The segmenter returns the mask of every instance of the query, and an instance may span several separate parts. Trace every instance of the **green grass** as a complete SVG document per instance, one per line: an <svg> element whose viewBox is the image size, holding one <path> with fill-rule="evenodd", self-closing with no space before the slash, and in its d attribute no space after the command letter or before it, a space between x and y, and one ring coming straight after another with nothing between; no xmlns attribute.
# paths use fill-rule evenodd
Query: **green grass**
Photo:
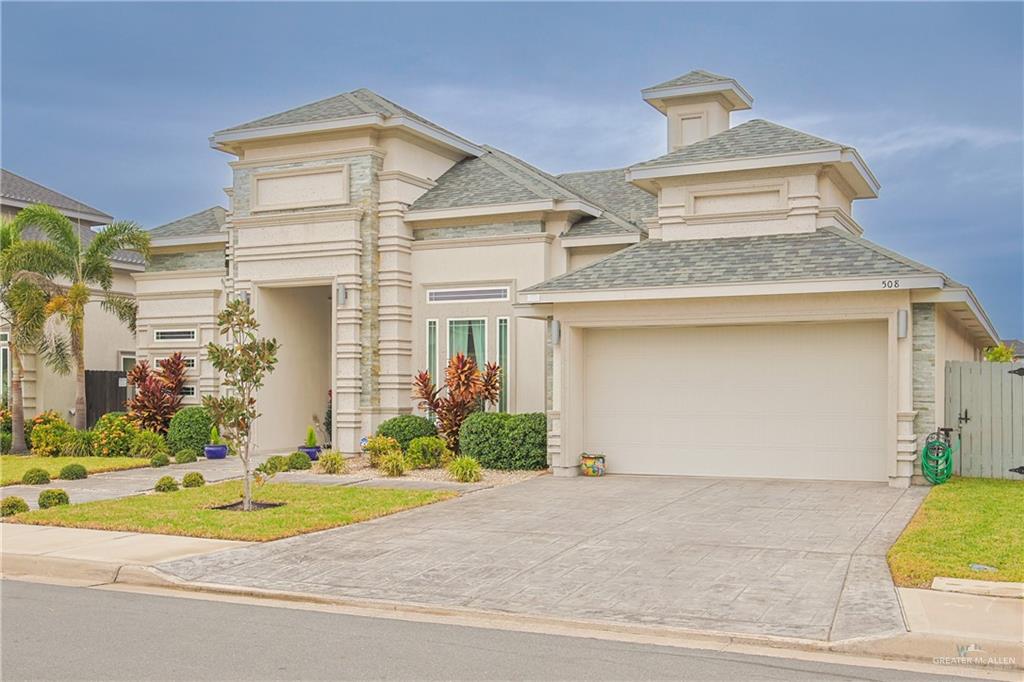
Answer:
<svg viewBox="0 0 1024 682"><path fill-rule="evenodd" d="M270 483L256 489L253 499L263 502L285 502L284 506L249 512L217 510L211 508L237 501L241 498L241 481L231 481L205 487L64 506L20 514L6 519L17 523L140 532L247 541L267 541L360 522L453 497L455 493L433 491Z"/></svg>
<svg viewBox="0 0 1024 682"><path fill-rule="evenodd" d="M929 587L934 577L966 578L999 581L1024 581L1024 482L1005 480L967 478L954 478L945 484L933 488L899 539L888 552L888 561L896 584L905 587ZM980 572L969 569L972 562L997 568L997 572Z"/></svg>
<svg viewBox="0 0 1024 682"><path fill-rule="evenodd" d="M128 457L40 457L28 455L23 456L15 455L2 455L0 459L0 486L19 484L25 471L32 468L41 468L47 471L52 479L56 478L62 468L69 464L80 464L84 466L89 474L146 467L150 466L149 459Z"/></svg>

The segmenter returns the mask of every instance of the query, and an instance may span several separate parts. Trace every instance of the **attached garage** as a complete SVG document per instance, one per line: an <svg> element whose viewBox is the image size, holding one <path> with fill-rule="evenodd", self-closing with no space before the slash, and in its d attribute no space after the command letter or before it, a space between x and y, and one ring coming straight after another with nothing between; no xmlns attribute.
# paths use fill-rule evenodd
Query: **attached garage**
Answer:
<svg viewBox="0 0 1024 682"><path fill-rule="evenodd" d="M721 326L597 328L582 331L583 444L585 451L606 454L609 473L887 481L887 323L885 321Z"/></svg>

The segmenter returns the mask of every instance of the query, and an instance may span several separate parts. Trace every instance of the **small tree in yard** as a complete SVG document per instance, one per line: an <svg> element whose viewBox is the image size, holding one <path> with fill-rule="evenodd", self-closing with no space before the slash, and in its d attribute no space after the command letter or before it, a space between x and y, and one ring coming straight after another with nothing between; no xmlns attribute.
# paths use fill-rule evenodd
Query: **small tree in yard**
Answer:
<svg viewBox="0 0 1024 682"><path fill-rule="evenodd" d="M180 407L182 400L181 391L185 381L186 367L181 353L177 352L168 358L158 362L159 370L154 372L145 359L139 362L128 372L127 383L136 388L136 393L127 403L128 417L137 427L163 434L167 432L171 420Z"/></svg>
<svg viewBox="0 0 1024 682"><path fill-rule="evenodd" d="M437 416L437 430L453 452L459 453L459 430L464 420L473 412L483 408L486 403L497 403L500 392L500 367L495 363L488 363L481 373L474 359L459 353L450 360L446 369L445 386L436 387L427 371L417 374L414 383L414 397L420 399L420 407L428 409Z"/></svg>
<svg viewBox="0 0 1024 682"><path fill-rule="evenodd" d="M1012 362L1014 359L1014 350L1004 343L1000 343L999 345L991 347L985 349L985 360L989 362Z"/></svg>
<svg viewBox="0 0 1024 682"><path fill-rule="evenodd" d="M252 477L253 471L250 448L252 423L260 416L256 409L256 394L262 386L267 375L272 372L278 360L277 356L280 346L276 339L259 338L256 333L259 327L251 305L241 300L233 300L217 316L220 334L228 337L228 345L223 346L212 342L206 346L211 363L223 376L223 385L231 393L220 397L204 396L203 403L223 436L238 454L244 469L243 486L243 511L252 511Z"/></svg>

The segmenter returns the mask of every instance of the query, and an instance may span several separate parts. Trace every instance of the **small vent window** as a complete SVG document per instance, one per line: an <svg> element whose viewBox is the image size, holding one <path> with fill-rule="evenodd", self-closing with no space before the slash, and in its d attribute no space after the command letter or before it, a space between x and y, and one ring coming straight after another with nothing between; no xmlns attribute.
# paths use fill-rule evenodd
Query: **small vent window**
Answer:
<svg viewBox="0 0 1024 682"><path fill-rule="evenodd" d="M493 288L442 289L428 291L427 298L428 303L474 302L479 301L504 301L509 300L509 287L495 287Z"/></svg>
<svg viewBox="0 0 1024 682"><path fill-rule="evenodd" d="M161 342L174 341L194 341L196 338L196 330L192 329L190 330L158 330L154 332L155 341Z"/></svg>
<svg viewBox="0 0 1024 682"><path fill-rule="evenodd" d="M183 385L180 391L179 395L186 397L194 397L196 393L195 386Z"/></svg>
<svg viewBox="0 0 1024 682"><path fill-rule="evenodd" d="M184 356L182 357L184 365L187 369L194 369L196 366L196 357ZM170 359L166 356L154 358L153 363L154 367L159 367L161 362Z"/></svg>

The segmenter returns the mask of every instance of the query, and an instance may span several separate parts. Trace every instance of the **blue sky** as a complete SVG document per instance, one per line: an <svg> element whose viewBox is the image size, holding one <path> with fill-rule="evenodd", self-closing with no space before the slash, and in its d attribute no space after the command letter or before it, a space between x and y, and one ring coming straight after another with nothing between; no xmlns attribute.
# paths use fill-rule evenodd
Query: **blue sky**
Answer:
<svg viewBox="0 0 1024 682"><path fill-rule="evenodd" d="M2 12L2 166L126 219L151 227L226 200L221 189L230 183L228 157L209 148L207 138L212 131L355 88L368 87L473 140L501 147L551 172L622 166L661 154L664 143L663 117L641 100L638 90L697 67L734 76L755 96L755 108L733 119L765 118L858 147L883 185L880 199L858 203L855 214L871 239L946 272L973 287L1004 336L1024 336L1024 171L1021 4L517 4L4 4Z"/></svg>

